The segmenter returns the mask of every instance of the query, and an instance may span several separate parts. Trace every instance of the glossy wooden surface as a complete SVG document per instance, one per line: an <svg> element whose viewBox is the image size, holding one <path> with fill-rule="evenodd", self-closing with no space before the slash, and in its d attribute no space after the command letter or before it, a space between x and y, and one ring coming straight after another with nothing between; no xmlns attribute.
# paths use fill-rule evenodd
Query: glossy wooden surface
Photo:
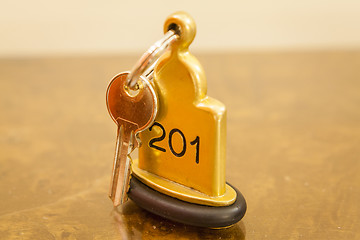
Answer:
<svg viewBox="0 0 360 240"><path fill-rule="evenodd" d="M208 78L208 94L226 104L228 109L228 137L227 180L244 194L248 204L248 210L243 220L229 229L213 230L192 227L168 221L144 211L130 201L122 210L114 210L108 194L116 134L116 126L108 115L105 103L105 92L110 79L118 72L130 69L138 56L24 59L0 60L0 239L360 239L360 52L343 52L271 53L255 53L204 55L198 56L204 67Z"/></svg>

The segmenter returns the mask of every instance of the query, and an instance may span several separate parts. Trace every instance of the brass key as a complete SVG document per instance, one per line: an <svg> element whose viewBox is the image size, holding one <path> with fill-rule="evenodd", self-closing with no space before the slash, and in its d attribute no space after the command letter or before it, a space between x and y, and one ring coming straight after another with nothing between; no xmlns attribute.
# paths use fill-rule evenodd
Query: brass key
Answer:
<svg viewBox="0 0 360 240"><path fill-rule="evenodd" d="M157 107L157 98L152 86L145 77L141 76L138 82L138 90L130 90L127 84L127 78L130 72L123 72L114 77L108 86L107 95L107 107L112 119L118 124L118 129L115 156L112 173L109 196L113 202L114 206L117 206L124 203L127 199L127 193L129 189L129 185L131 174L131 160L129 155L134 149L138 145L136 135L140 132L145 130L152 125L156 115Z"/></svg>

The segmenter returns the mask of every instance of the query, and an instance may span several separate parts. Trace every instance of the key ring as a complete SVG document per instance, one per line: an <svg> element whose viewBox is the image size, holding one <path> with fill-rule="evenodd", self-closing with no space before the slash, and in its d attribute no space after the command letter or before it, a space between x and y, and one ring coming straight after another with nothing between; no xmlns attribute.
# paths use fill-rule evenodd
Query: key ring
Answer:
<svg viewBox="0 0 360 240"><path fill-rule="evenodd" d="M169 46L179 38L179 35L173 30L169 30L164 36L163 38L158 41L147 50L138 61L134 66L131 71L127 78L126 83L129 88L133 90L137 90L138 86L137 82L141 75L146 75L144 76L148 78L152 76L155 64L161 55L167 50Z"/></svg>

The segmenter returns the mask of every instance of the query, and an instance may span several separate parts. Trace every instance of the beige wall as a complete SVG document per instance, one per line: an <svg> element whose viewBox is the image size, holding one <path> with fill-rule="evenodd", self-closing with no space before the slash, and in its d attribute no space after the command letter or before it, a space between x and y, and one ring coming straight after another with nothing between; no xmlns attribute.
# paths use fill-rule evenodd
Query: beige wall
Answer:
<svg viewBox="0 0 360 240"><path fill-rule="evenodd" d="M60 1L46 0L0 0L0 57L30 55L79 54L137 52L142 52L157 39L162 36L162 27L164 19L171 13L178 10L184 10L190 13L197 21L198 33L192 48L199 51L243 50L295 48L299 49L314 48L360 48L360 1L312 0L293 1L287 0L237 1L233 0L209 1L184 0L180 1L139 0L135 1L95 0L64 0Z"/></svg>

